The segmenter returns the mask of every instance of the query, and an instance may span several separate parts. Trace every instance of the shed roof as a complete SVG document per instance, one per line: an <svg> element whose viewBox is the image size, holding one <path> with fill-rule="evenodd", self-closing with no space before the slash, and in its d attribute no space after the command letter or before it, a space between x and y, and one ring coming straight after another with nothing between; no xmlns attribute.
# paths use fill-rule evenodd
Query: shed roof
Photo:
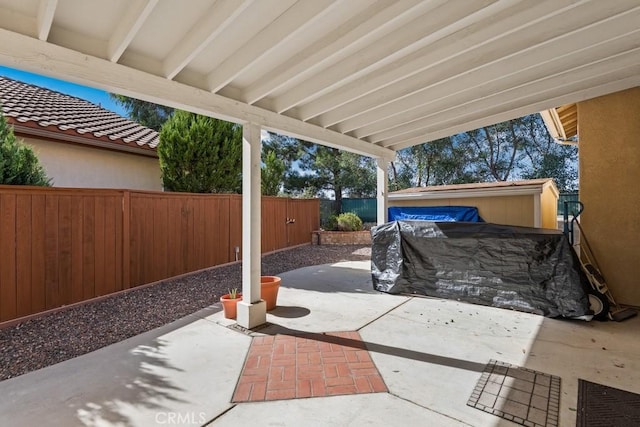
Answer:
<svg viewBox="0 0 640 427"><path fill-rule="evenodd" d="M514 181L504 181L435 186L416 187L390 192L388 197L392 200L421 199L425 199L429 198L436 199L452 197L482 197L525 194L539 194L546 188L551 187L557 196L558 191L553 179L549 178Z"/></svg>
<svg viewBox="0 0 640 427"><path fill-rule="evenodd" d="M45 88L0 76L0 103L2 111L17 132L38 137L91 145L122 151L126 151L155 156L156 148L159 141L158 132L85 100Z"/></svg>

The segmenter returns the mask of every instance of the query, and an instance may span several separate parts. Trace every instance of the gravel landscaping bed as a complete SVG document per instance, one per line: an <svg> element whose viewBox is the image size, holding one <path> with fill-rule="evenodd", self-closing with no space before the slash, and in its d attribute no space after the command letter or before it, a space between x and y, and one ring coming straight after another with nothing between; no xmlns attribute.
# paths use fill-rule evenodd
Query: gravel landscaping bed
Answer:
<svg viewBox="0 0 640 427"><path fill-rule="evenodd" d="M77 306L0 330L0 381L27 373L98 349L169 323L213 304L232 287L241 288L241 264L222 266L175 279L169 279L147 287L111 297L95 302ZM274 275L307 266L345 261L370 260L370 246L312 246L308 245L268 255L262 258L262 275Z"/></svg>

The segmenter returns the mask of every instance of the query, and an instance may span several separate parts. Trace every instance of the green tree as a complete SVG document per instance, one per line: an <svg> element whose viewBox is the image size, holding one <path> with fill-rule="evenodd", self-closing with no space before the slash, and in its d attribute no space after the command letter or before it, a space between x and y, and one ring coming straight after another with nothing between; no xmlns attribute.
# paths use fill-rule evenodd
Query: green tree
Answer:
<svg viewBox="0 0 640 427"><path fill-rule="evenodd" d="M288 172L286 186L288 191L295 192L303 192L309 195L317 195L325 191L333 192L335 200L339 203L343 197L374 197L376 190L375 164L373 159L342 151L334 148L303 142L301 146L301 155L298 161L298 170Z"/></svg>
<svg viewBox="0 0 640 427"><path fill-rule="evenodd" d="M13 128L9 126L4 116L0 111L0 184L11 185L51 186L51 180L47 176L37 157L31 147L16 139Z"/></svg>
<svg viewBox="0 0 640 427"><path fill-rule="evenodd" d="M475 151L475 161L472 165L477 180L491 180L504 181L517 179L553 178L562 192L574 189L577 185L577 151L576 147L557 144L550 135L539 114L532 114L465 133L460 135L461 140L467 142Z"/></svg>
<svg viewBox="0 0 640 427"><path fill-rule="evenodd" d="M164 123L175 113L173 108L144 101L116 94L110 94L110 97L122 106L127 112L130 119L142 125L150 128L159 131Z"/></svg>
<svg viewBox="0 0 640 427"><path fill-rule="evenodd" d="M475 150L474 173L477 182L489 180L504 181L515 178L515 172L520 165L525 155L523 149L526 142L524 132L520 118L484 127L467 132L461 135L463 141Z"/></svg>
<svg viewBox="0 0 640 427"><path fill-rule="evenodd" d="M285 175L285 162L278 157L275 150L263 151L263 164L261 172L261 187L263 195L276 196L279 194Z"/></svg>
<svg viewBox="0 0 640 427"><path fill-rule="evenodd" d="M556 143L549 133L540 116L536 114L523 118L528 131L529 137L523 148L529 161L527 165L523 167L522 174L523 179L553 178L556 184L561 192L571 192L577 190L578 176L577 164L578 150L576 146Z"/></svg>
<svg viewBox="0 0 640 427"><path fill-rule="evenodd" d="M491 181L502 181L518 179L553 178L561 191L571 191L577 187L577 147L556 144L549 134L539 114L533 114L416 146L399 151L395 161L390 164L390 191L415 186L439 185Z"/></svg>
<svg viewBox="0 0 640 427"><path fill-rule="evenodd" d="M263 141L263 153L273 151L278 159L284 163L285 169L282 187L285 194L304 197L315 197L326 191L332 192L338 201L345 197L374 197L376 190L375 160L370 158L281 135L269 133L269 138Z"/></svg>
<svg viewBox="0 0 640 427"><path fill-rule="evenodd" d="M240 193L242 184L242 126L224 121L179 110L161 127L158 150L164 190L200 193Z"/></svg>
<svg viewBox="0 0 640 427"><path fill-rule="evenodd" d="M415 146L401 150L397 153L396 160L390 164L390 190L393 191L405 188L435 185L458 184L462 183L473 182L475 178L470 167L473 153L467 146L455 142L453 138L447 137L424 144Z"/></svg>

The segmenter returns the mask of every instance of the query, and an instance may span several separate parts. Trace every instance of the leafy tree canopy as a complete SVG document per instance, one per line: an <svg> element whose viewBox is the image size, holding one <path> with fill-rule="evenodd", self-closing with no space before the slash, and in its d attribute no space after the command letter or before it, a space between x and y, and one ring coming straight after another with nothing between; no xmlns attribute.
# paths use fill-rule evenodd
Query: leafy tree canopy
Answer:
<svg viewBox="0 0 640 427"><path fill-rule="evenodd" d="M4 116L0 111L0 184L11 185L51 186L51 180L47 176L37 157L31 147L16 139L12 127L9 126Z"/></svg>
<svg viewBox="0 0 640 427"><path fill-rule="evenodd" d="M577 186L577 147L557 144L549 134L539 114L533 114L427 143L399 151L396 160L390 166L390 189L395 190L416 186L455 184L474 182L503 181L520 179L553 178L561 191L574 191Z"/></svg>
<svg viewBox="0 0 640 427"><path fill-rule="evenodd" d="M299 155L295 169L288 171L284 188L291 194L303 194L309 196L316 196L325 191L332 192L336 200L340 200L344 197L374 197L376 190L375 163L373 159L332 148L301 141L298 151Z"/></svg>
<svg viewBox="0 0 640 427"><path fill-rule="evenodd" d="M242 184L241 174L242 162L242 127L232 123L183 111L177 110L161 128L158 152L164 189L168 191L175 191L201 193L240 193Z"/></svg>
<svg viewBox="0 0 640 427"><path fill-rule="evenodd" d="M116 94L110 94L110 97L120 104L127 112L129 118L134 121L142 125L150 128L159 131L164 123L169 119L174 112L173 108L144 101Z"/></svg>
<svg viewBox="0 0 640 427"><path fill-rule="evenodd" d="M265 150L263 146L262 158L263 164L261 172L261 187L263 195L276 196L279 194L283 182L285 170L285 162L277 156L276 150Z"/></svg>
<svg viewBox="0 0 640 427"><path fill-rule="evenodd" d="M462 144L456 143L453 138L449 137L401 150L397 154L396 160L390 164L390 190L393 191L405 188L436 185L457 184L473 182L478 178L473 172L472 166L474 159L473 151Z"/></svg>

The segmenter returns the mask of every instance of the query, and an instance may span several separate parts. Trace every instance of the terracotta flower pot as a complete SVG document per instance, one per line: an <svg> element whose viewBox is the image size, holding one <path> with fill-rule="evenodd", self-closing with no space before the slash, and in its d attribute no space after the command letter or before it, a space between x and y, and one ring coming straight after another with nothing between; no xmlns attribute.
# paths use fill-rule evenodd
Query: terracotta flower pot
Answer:
<svg viewBox="0 0 640 427"><path fill-rule="evenodd" d="M261 297L266 301L266 310L272 310L276 307L277 303L277 298L278 292L281 282L281 278L276 276L261 276Z"/></svg>
<svg viewBox="0 0 640 427"><path fill-rule="evenodd" d="M225 318L231 319L235 319L237 316L237 303L242 300L242 294L237 294L237 298L232 299L229 294L225 294L220 298L223 308Z"/></svg>

